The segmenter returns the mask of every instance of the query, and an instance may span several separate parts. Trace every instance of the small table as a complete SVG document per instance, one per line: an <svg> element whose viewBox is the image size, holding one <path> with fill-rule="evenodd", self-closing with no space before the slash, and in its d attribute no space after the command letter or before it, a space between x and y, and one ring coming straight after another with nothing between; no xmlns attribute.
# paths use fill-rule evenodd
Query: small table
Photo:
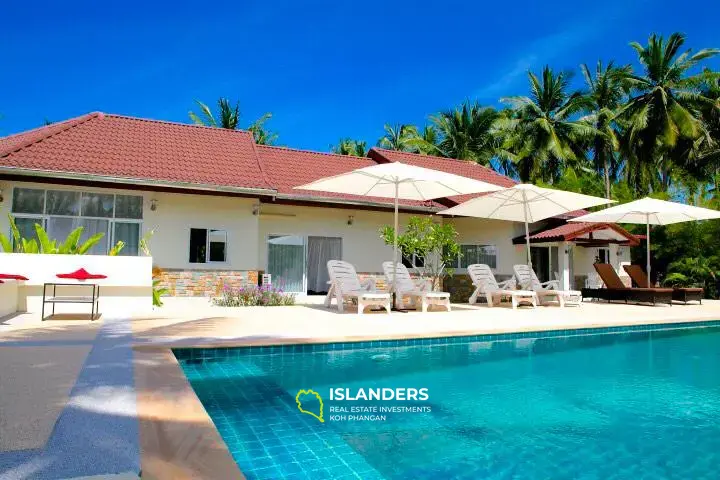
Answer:
<svg viewBox="0 0 720 480"><path fill-rule="evenodd" d="M46 318L44 314L45 310L45 304L48 303L52 304L52 311L51 315L55 315L55 303L87 303L91 304L91 320L94 321L96 314L99 314L99 285L92 283L45 283L43 286L43 294L41 319L43 322ZM88 296L56 296L56 286L67 287L90 287L92 290L92 295ZM49 286L52 286L52 297L47 295Z"/></svg>

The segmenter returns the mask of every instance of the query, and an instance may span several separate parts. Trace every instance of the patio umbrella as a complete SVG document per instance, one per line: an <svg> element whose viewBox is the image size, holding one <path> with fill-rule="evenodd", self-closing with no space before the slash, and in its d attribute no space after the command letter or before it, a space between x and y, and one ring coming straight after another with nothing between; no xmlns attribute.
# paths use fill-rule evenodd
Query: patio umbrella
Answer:
<svg viewBox="0 0 720 480"><path fill-rule="evenodd" d="M646 224L646 269L648 280L648 287L650 287L650 225L664 225L690 221L713 219L720 218L720 211L698 207L646 197L642 199L612 207L569 220L575 222L602 222Z"/></svg>
<svg viewBox="0 0 720 480"><path fill-rule="evenodd" d="M362 168L338 175L323 178L301 186L293 187L298 189L394 199L394 228L393 265L397 265L398 205L399 199L425 201L443 197L494 191L500 189L497 185L444 172L406 164L399 162L391 162ZM392 290L395 291L395 266L393 272Z"/></svg>
<svg viewBox="0 0 720 480"><path fill-rule="evenodd" d="M528 266L532 267L528 224L565 213L585 208L614 202L612 200L571 192L540 187L530 184L519 184L468 201L438 213L445 215L454 215L524 222Z"/></svg>

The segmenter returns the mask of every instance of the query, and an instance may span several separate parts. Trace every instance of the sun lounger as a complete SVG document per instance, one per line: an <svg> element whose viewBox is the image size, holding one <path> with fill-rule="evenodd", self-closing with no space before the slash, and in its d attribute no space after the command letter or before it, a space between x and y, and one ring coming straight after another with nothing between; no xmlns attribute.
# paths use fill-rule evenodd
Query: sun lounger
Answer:
<svg viewBox="0 0 720 480"><path fill-rule="evenodd" d="M330 281L330 287L325 300L325 305L329 307L334 297L336 300L339 312L343 312L344 306L344 302L348 299L357 301L358 309L358 314L363 314L365 307L371 306L384 307L389 314L391 310L391 296L389 293L375 292L373 281L367 281L362 284L353 265L347 262L336 260L329 260L327 265Z"/></svg>
<svg viewBox="0 0 720 480"><path fill-rule="evenodd" d="M686 303L689 301L697 301L701 303L704 295L704 288L693 288L673 287L672 300ZM623 267L637 287L645 287L649 284L646 274L641 265L624 265Z"/></svg>
<svg viewBox="0 0 720 480"><path fill-rule="evenodd" d="M533 308L537 306L538 300L537 294L533 291L527 290L515 290L515 279L511 279L498 284L490 267L485 264L475 264L467 266L467 270L475 289L469 300L470 305L476 303L478 296L483 295L486 297L488 306L493 307L496 300L499 305L504 297L511 299L513 309L517 308L518 304L523 303L529 303Z"/></svg>
<svg viewBox="0 0 720 480"><path fill-rule="evenodd" d="M422 312L426 312L429 305L440 305L450 311L450 294L446 292L432 292L427 284L420 286L416 285L409 273L408 269L401 263L397 263L395 284L396 292L396 306L399 310L405 308L404 297L410 297L413 306L417 309L418 301L420 302ZM383 270L388 287L393 285L393 262L389 261L382 264Z"/></svg>
<svg viewBox="0 0 720 480"><path fill-rule="evenodd" d="M661 303L671 304L672 300L673 290L669 288L630 288L625 286L615 270L610 264L594 264L595 269L598 273L606 287L599 289L599 298L610 301L617 300L621 300L626 302L630 301L656 304Z"/></svg>
<svg viewBox="0 0 720 480"><path fill-rule="evenodd" d="M559 281L553 280L541 283L534 271L530 266L524 264L514 265L514 271L520 285L523 289L534 291L537 295L541 304L545 303L545 298L555 298L561 308L567 305L580 305L582 301L582 292L574 290L560 290L559 285Z"/></svg>

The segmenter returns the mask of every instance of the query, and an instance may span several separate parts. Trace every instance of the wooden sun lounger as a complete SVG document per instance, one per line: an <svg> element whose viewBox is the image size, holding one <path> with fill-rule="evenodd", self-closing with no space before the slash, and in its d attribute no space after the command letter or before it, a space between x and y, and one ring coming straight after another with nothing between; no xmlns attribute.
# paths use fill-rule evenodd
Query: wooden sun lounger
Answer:
<svg viewBox="0 0 720 480"><path fill-rule="evenodd" d="M673 287L672 300L686 303L689 301L698 301L701 305L704 294L704 288L695 288ZM646 273L640 265L624 265L623 267L637 287L643 287L649 285Z"/></svg>
<svg viewBox="0 0 720 480"><path fill-rule="evenodd" d="M672 304L673 289L669 288L631 288L625 286L615 270L610 264L593 264L596 270L605 285L605 288L599 289L598 298L609 301L614 301L621 300L626 302L651 303L654 305L658 303Z"/></svg>

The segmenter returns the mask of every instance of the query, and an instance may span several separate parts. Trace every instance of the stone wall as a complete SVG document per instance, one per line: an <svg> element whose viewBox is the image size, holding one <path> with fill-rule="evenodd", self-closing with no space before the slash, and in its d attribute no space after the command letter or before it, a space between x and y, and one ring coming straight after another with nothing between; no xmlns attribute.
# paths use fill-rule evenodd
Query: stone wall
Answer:
<svg viewBox="0 0 720 480"><path fill-rule="evenodd" d="M258 271L212 270L163 269L158 275L161 281L160 285L168 289L170 296L190 297L211 297L220 295L225 286L236 288L258 284Z"/></svg>
<svg viewBox="0 0 720 480"><path fill-rule="evenodd" d="M446 277L444 281L444 291L451 293L451 302L456 303L467 303L475 288L472 284L470 277L466 274L455 274L452 276ZM497 281L500 282L510 279L511 275L496 274L495 276ZM478 299L480 302L484 301L484 296Z"/></svg>

